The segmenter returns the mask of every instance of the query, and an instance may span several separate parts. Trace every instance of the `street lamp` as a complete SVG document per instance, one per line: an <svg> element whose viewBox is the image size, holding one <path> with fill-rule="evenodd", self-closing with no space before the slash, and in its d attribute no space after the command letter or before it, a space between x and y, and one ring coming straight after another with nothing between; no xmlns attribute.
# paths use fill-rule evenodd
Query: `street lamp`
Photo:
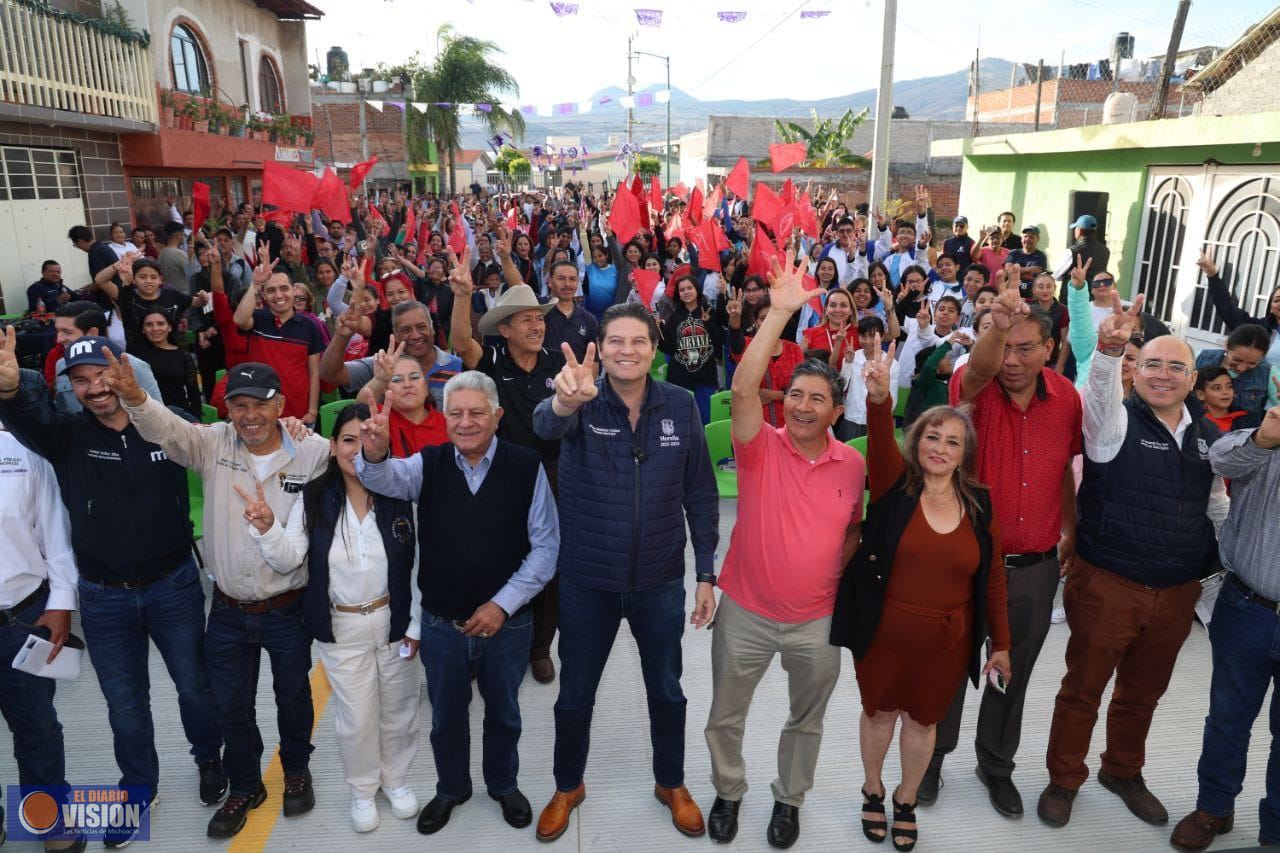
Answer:
<svg viewBox="0 0 1280 853"><path fill-rule="evenodd" d="M670 57L640 50L636 50L632 52L637 55L644 55L663 60L666 65L666 87L667 91L666 116L666 186L671 187L671 156L672 152L671 139L671 92Z"/></svg>

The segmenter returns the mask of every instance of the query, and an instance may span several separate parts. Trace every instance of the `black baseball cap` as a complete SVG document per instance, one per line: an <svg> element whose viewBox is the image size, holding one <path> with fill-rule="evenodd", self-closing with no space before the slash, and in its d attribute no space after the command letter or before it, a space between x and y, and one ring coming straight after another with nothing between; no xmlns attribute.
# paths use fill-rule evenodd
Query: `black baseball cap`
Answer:
<svg viewBox="0 0 1280 853"><path fill-rule="evenodd" d="M247 362L239 365L228 372L225 394L226 400L236 396L247 396L262 400L273 400L282 390L280 379L275 370L267 364Z"/></svg>
<svg viewBox="0 0 1280 853"><path fill-rule="evenodd" d="M118 360L123 351L117 344L104 337L92 336L84 336L67 345L65 349L65 362L60 374L65 374L75 366L86 365L107 367L109 363L105 351L110 350Z"/></svg>
<svg viewBox="0 0 1280 853"><path fill-rule="evenodd" d="M1022 231L1023 234L1031 234L1038 237L1040 236L1040 231L1038 227L1033 225L1030 225L1023 228Z"/></svg>

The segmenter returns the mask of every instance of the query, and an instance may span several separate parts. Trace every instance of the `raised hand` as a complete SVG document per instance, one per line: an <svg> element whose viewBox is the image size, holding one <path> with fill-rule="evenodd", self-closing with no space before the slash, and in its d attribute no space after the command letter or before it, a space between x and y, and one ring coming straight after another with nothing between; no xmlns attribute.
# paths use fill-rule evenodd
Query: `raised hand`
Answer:
<svg viewBox="0 0 1280 853"><path fill-rule="evenodd" d="M452 265L449 273L448 280L451 289L456 298L469 298L473 292L474 284L471 273L470 252L469 247L464 249L461 258L457 258L450 249L448 252Z"/></svg>
<svg viewBox="0 0 1280 853"><path fill-rule="evenodd" d="M381 407L373 406L374 410L370 418L362 422L360 429L362 440L362 451L366 460L373 462L381 462L387 457L390 444L388 403L384 401Z"/></svg>
<svg viewBox="0 0 1280 853"><path fill-rule="evenodd" d="M395 364L403 353L405 348L405 343L401 342L397 345L396 337L393 333L389 338L388 349L381 350L375 355L374 370L374 378L388 386L394 371Z"/></svg>
<svg viewBox="0 0 1280 853"><path fill-rule="evenodd" d="M128 283L132 281L133 273L133 263L141 256L136 252L127 252L118 260L117 269L122 280Z"/></svg>
<svg viewBox="0 0 1280 853"><path fill-rule="evenodd" d="M1022 317L1030 314L1030 305L1021 297L1019 283L1021 272L1021 265L1009 264L1006 268L1006 276L999 286L1000 292L992 306L992 318L996 329L1005 333Z"/></svg>
<svg viewBox="0 0 1280 853"><path fill-rule="evenodd" d="M1083 289L1086 285L1087 275L1093 261L1092 257L1082 261L1081 256L1076 254L1076 262L1070 272L1070 282L1071 286L1077 289Z"/></svg>
<svg viewBox="0 0 1280 853"><path fill-rule="evenodd" d="M920 306L915 316L920 331L926 331L932 322L932 313L930 301L926 298L920 299Z"/></svg>
<svg viewBox="0 0 1280 853"><path fill-rule="evenodd" d="M768 279L770 286L770 303L773 309L790 314L800 309L815 294L804 288L804 270L795 267L795 251L789 248L781 266L776 257L771 258L771 268L768 274Z"/></svg>
<svg viewBox="0 0 1280 853"><path fill-rule="evenodd" d="M568 343L564 342L560 345L566 360L565 365L554 380L556 399L563 409L576 410L597 396L598 389L595 383L596 377L596 346L594 342L588 343L583 362L578 361Z"/></svg>
<svg viewBox="0 0 1280 853"><path fill-rule="evenodd" d="M881 350L881 336L877 333L875 337L875 345L867 358L867 362L863 369L863 376L867 391L867 402L877 404L885 402L890 396L891 367L896 353L896 340L890 343L887 353Z"/></svg>
<svg viewBox="0 0 1280 853"><path fill-rule="evenodd" d="M743 294L741 288L735 288L730 299L725 304L726 313L731 318L740 318L742 313L743 303Z"/></svg>
<svg viewBox="0 0 1280 853"><path fill-rule="evenodd" d="M258 247L258 262L253 271L252 282L255 288L260 288L268 282L279 260L271 260L268 245L264 243Z"/></svg>
<svg viewBox="0 0 1280 853"><path fill-rule="evenodd" d="M130 362L130 358L127 354L118 359L109 348L103 350L108 363L103 379L110 390L128 406L140 406L147 400L147 394L138 384Z"/></svg>
<svg viewBox="0 0 1280 853"><path fill-rule="evenodd" d="M20 385L20 364L17 358L17 340L15 327L11 325L5 328L3 342L0 342L0 395L9 396L17 392Z"/></svg>
<svg viewBox="0 0 1280 853"><path fill-rule="evenodd" d="M263 535L271 528L275 521L275 516L270 506L266 503L262 484L255 481L256 494L252 497L238 486L233 485L233 489L245 504L244 519Z"/></svg>
<svg viewBox="0 0 1280 853"><path fill-rule="evenodd" d="M505 259L510 257L512 253L513 240L506 227L500 225L497 229L493 243L494 253L501 259Z"/></svg>
<svg viewBox="0 0 1280 853"><path fill-rule="evenodd" d="M872 286L886 312L893 308L895 303L892 289L887 286L876 287Z"/></svg>
<svg viewBox="0 0 1280 853"><path fill-rule="evenodd" d="M1139 325L1141 309L1145 298L1144 294L1138 294L1134 299L1129 309L1123 309L1122 300L1118 292L1113 292L1113 313L1104 319L1098 328L1098 346L1104 348L1123 348Z"/></svg>
<svg viewBox="0 0 1280 853"><path fill-rule="evenodd" d="M1212 278L1217 276L1219 271L1213 260L1212 255L1209 250L1202 251L1196 263L1199 268L1207 278Z"/></svg>

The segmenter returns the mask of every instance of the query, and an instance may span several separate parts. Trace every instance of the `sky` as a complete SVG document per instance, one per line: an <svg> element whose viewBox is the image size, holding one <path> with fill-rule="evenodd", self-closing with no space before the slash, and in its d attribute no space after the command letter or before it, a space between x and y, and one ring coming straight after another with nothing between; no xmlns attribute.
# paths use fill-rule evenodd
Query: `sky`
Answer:
<svg viewBox="0 0 1280 853"><path fill-rule="evenodd" d="M306 24L310 61L324 67L324 54L334 44L346 48L353 71L382 62L394 65L418 52L428 62L436 53L436 31L445 22L465 34L494 41L502 51L498 60L520 83L519 103L579 101L608 86L626 87L626 37L635 35L634 49L671 56L672 85L702 99L828 98L877 86L879 74L883 0L578 0L578 14L558 18L544 0L311 0L326 13L322 20ZM908 80L967 68L975 52L1019 62L1081 62L1107 57L1114 34L1125 30L1135 37L1135 56L1164 54L1178 0L1017 0L1007 3L966 3L953 0L898 0L895 79ZM1270 10L1270 0L1194 0L1182 41L1183 48L1212 44L1227 46ZM665 63L642 55L634 68L637 89L665 84ZM662 28L637 27L634 7L663 9ZM746 20L735 24L719 23L716 11L746 11ZM824 19L801 20L800 10L831 10Z"/></svg>

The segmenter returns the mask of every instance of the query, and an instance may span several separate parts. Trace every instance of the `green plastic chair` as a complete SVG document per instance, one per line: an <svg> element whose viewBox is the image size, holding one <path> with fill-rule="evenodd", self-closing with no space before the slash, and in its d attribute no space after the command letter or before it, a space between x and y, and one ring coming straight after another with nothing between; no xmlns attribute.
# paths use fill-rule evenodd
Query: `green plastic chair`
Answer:
<svg viewBox="0 0 1280 853"><path fill-rule="evenodd" d="M193 526L193 537L196 541L202 538L203 491L202 482L199 472L192 469L186 469L190 508L189 516Z"/></svg>
<svg viewBox="0 0 1280 853"><path fill-rule="evenodd" d="M867 453L868 436L865 435L853 438L845 442L846 445L856 450L865 457Z"/></svg>
<svg viewBox="0 0 1280 853"><path fill-rule="evenodd" d="M732 391L726 390L713 394L710 399L710 419L712 422L731 419L731 405Z"/></svg>
<svg viewBox="0 0 1280 853"><path fill-rule="evenodd" d="M904 418L910 390L909 388L904 387L899 389L896 403L893 414L896 419Z"/></svg>
<svg viewBox="0 0 1280 853"><path fill-rule="evenodd" d="M202 417L201 422L205 424L211 424L216 423L221 420L217 410L214 406L207 404L202 404Z"/></svg>
<svg viewBox="0 0 1280 853"><path fill-rule="evenodd" d="M731 422L727 420L718 420L707 424L704 429L708 452L711 459L720 498L738 498L736 470L722 468L720 464L726 460L734 460L734 454L731 433Z"/></svg>
<svg viewBox="0 0 1280 853"><path fill-rule="evenodd" d="M322 405L319 412L320 435L330 439L339 413L348 406L356 402L355 400L347 399L336 401Z"/></svg>
<svg viewBox="0 0 1280 853"><path fill-rule="evenodd" d="M215 384L221 381L225 377L227 372L226 369L221 369L215 372Z"/></svg>
<svg viewBox="0 0 1280 853"><path fill-rule="evenodd" d="M667 373L667 356L659 350L655 351L653 360L651 364L650 375L654 378L660 381L665 381Z"/></svg>

